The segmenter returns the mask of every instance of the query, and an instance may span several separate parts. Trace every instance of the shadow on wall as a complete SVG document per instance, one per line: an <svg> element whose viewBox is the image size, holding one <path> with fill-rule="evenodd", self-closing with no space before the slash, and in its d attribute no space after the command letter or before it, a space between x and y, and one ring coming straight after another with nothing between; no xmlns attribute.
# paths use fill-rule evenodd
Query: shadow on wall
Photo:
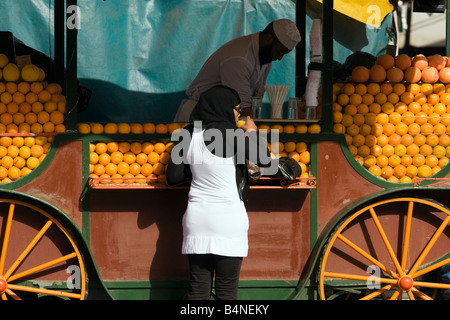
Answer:
<svg viewBox="0 0 450 320"><path fill-rule="evenodd" d="M119 86L113 83L99 80L82 78L84 79L79 79L80 84L92 90L92 95L89 102L89 106L84 110L78 113L78 122L99 122L104 123L109 122L144 123L148 122L157 123L167 123L172 122L182 99L186 97L185 91L166 93L152 93L132 91Z"/></svg>

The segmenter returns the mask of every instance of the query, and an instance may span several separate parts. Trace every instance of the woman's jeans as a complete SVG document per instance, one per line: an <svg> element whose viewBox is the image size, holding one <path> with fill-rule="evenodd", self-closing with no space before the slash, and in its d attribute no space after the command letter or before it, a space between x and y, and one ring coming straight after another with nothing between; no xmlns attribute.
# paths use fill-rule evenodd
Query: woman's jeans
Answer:
<svg viewBox="0 0 450 320"><path fill-rule="evenodd" d="M236 300L238 287L239 277L242 261L242 257L229 257L210 254L190 254L188 256L190 268L190 286L187 298L190 300L206 300L210 299L212 290L214 275L215 277L215 300Z"/></svg>

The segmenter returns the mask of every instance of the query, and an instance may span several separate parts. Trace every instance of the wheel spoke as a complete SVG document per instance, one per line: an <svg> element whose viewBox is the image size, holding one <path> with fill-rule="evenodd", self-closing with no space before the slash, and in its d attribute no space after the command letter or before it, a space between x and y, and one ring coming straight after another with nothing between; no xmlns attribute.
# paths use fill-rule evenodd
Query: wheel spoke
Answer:
<svg viewBox="0 0 450 320"><path fill-rule="evenodd" d="M3 278L7 280L16 269L23 261L24 259L35 246L45 233L52 224L52 220L49 220L34 238L14 263L5 274Z"/></svg>
<svg viewBox="0 0 450 320"><path fill-rule="evenodd" d="M424 287L442 289L450 289L450 284L439 283L425 282L418 281L414 281L414 286L420 287Z"/></svg>
<svg viewBox="0 0 450 320"><path fill-rule="evenodd" d="M51 295L55 296L66 297L72 298L79 299L81 298L81 294L66 292L53 290L38 288L31 287L19 285L8 284L8 288L9 287L14 290L21 291Z"/></svg>
<svg viewBox="0 0 450 320"><path fill-rule="evenodd" d="M15 300L22 300L19 296L9 289L7 289L6 292L10 296Z"/></svg>
<svg viewBox="0 0 450 320"><path fill-rule="evenodd" d="M400 294L402 291L403 290L399 288L399 289L395 291L389 300L396 300L400 295L400 300L401 298L401 294Z"/></svg>
<svg viewBox="0 0 450 320"><path fill-rule="evenodd" d="M449 263L450 263L450 258L448 258L438 263L436 263L432 265L415 272L414 277L418 277L435 270Z"/></svg>
<svg viewBox="0 0 450 320"><path fill-rule="evenodd" d="M413 287L412 289L411 287L411 291L419 297L424 300L433 300L432 298L424 293Z"/></svg>
<svg viewBox="0 0 450 320"><path fill-rule="evenodd" d="M382 278L378 277L370 276L364 276L348 274L338 273L328 272L324 272L324 276L326 277L335 278L347 279L352 280L367 281L384 283L391 284L397 284L397 280L395 279Z"/></svg>
<svg viewBox="0 0 450 320"><path fill-rule="evenodd" d="M392 285L388 285L375 291L367 295L360 299L361 300L370 300L376 297L385 293L385 292L390 290L393 286Z"/></svg>
<svg viewBox="0 0 450 320"><path fill-rule="evenodd" d="M341 234L340 235L339 233L338 238L353 249L371 262L376 265L387 274L392 277L397 277L397 275L392 271L386 268L384 265L369 254L355 244L351 241Z"/></svg>
<svg viewBox="0 0 450 320"><path fill-rule="evenodd" d="M59 263L73 258L77 256L75 252L53 260L30 269L14 275L10 277L9 277L8 281L12 281L25 277L29 275L40 271L46 269Z"/></svg>
<svg viewBox="0 0 450 320"><path fill-rule="evenodd" d="M5 231L4 239L0 256L0 276L1 274L2 276L4 267L8 245L10 234L15 205L11 203L9 207L9 210L6 224Z"/></svg>
<svg viewBox="0 0 450 320"><path fill-rule="evenodd" d="M407 294L410 300L415 300L415 298L411 290L409 290L408 289Z"/></svg>
<svg viewBox="0 0 450 320"><path fill-rule="evenodd" d="M393 261L400 276L404 276L404 272L400 265L396 256L389 242L385 233L377 216L372 206L369 210L372 217L375 223L380 234L392 260Z"/></svg>
<svg viewBox="0 0 450 320"><path fill-rule="evenodd" d="M412 215L414 204L414 202L410 201L408 205L407 219L406 221L405 232L403 248L402 255L401 266L402 270L406 270L406 264L408 253L409 244L411 228L412 219Z"/></svg>
<svg viewBox="0 0 450 320"><path fill-rule="evenodd" d="M411 269L409 273L410 276L413 277L415 276L415 273L420 266L439 237L442 233L445 228L448 224L450 220L450 216L447 216L447 217L436 231L432 238L430 240L425 248L420 255L418 259L414 265Z"/></svg>

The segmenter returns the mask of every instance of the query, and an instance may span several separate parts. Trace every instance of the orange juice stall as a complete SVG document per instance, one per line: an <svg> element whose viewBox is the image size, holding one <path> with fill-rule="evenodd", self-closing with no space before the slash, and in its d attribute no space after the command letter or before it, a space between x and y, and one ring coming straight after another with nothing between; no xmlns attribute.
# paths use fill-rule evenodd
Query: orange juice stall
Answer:
<svg viewBox="0 0 450 320"><path fill-rule="evenodd" d="M388 36L381 44L372 38L391 28L395 7L386 1L324 1L280 1L275 10L262 5L248 6L246 15L248 21L268 20L287 15L297 23L303 40L285 63L278 65L270 81L290 84L281 119L269 117L270 101L263 99L265 116L255 121L259 128L278 133L279 141L269 141L272 157L292 157L299 163L303 173L293 180L265 176L252 182L245 204L249 219L249 255L244 259L239 284L239 299L253 300L386 299L446 299L450 286L444 273L450 261L450 205L448 200L450 143L450 54L412 55L401 53ZM166 181L166 170L174 144L172 134L186 125L171 121L184 90L171 88L177 86L185 88L174 64L164 64L164 57L180 50L180 39L158 34L162 43L151 57L141 46L147 42L126 37L127 43L109 41L110 51L87 58L86 50L102 51L104 47L85 40L94 35L85 29L108 33L103 40L114 40L118 26L126 22L142 28L142 38L153 35L149 30L168 21L182 29L192 24L179 11L188 12L187 1L161 5L161 14L149 18L137 7L109 3L66 0L45 8L54 15L54 79L32 57L9 52L0 53L0 249L0 298L5 299L36 299L51 297L59 299L180 300L186 296L189 279L188 258L181 254L182 220L187 202L189 184L169 186ZM233 15L242 5L211 1L208 6L196 8L203 18L223 33L228 29L221 19L211 18L211 13L223 8L222 19ZM320 26L321 59L316 61L309 54L312 26ZM299 97L298 115L292 119L286 112L288 97ZM124 76L122 54L136 66L153 59L151 68L130 68ZM149 92L143 83L152 78L165 80L167 92L156 85ZM356 36L351 45L342 45L345 32L354 27ZM27 8L30 16L36 15L43 1L32 0ZM203 28L198 28L195 38L185 38L194 45L202 46ZM313 75L319 74L318 86L311 89ZM108 18L92 19L99 12L106 12ZM14 10L14 1L6 1L5 6ZM371 55L355 54L370 50ZM237 33L248 33L243 26Z"/></svg>

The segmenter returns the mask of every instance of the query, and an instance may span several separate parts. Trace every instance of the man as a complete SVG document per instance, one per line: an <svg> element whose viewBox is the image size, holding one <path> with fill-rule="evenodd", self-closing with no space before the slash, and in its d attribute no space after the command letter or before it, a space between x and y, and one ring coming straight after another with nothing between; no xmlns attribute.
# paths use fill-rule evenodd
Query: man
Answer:
<svg viewBox="0 0 450 320"><path fill-rule="evenodd" d="M241 115L245 116L250 115L251 99L254 96L262 97L266 81L272 66L272 61L281 60L283 56L293 50L301 39L300 34L294 22L287 19L280 19L270 23L263 31L233 39L222 46L209 57L194 80L186 91L189 98L182 101L174 120L176 122L188 122L190 114L197 102L201 94L216 85L224 85L235 89L240 97L242 110Z"/></svg>

